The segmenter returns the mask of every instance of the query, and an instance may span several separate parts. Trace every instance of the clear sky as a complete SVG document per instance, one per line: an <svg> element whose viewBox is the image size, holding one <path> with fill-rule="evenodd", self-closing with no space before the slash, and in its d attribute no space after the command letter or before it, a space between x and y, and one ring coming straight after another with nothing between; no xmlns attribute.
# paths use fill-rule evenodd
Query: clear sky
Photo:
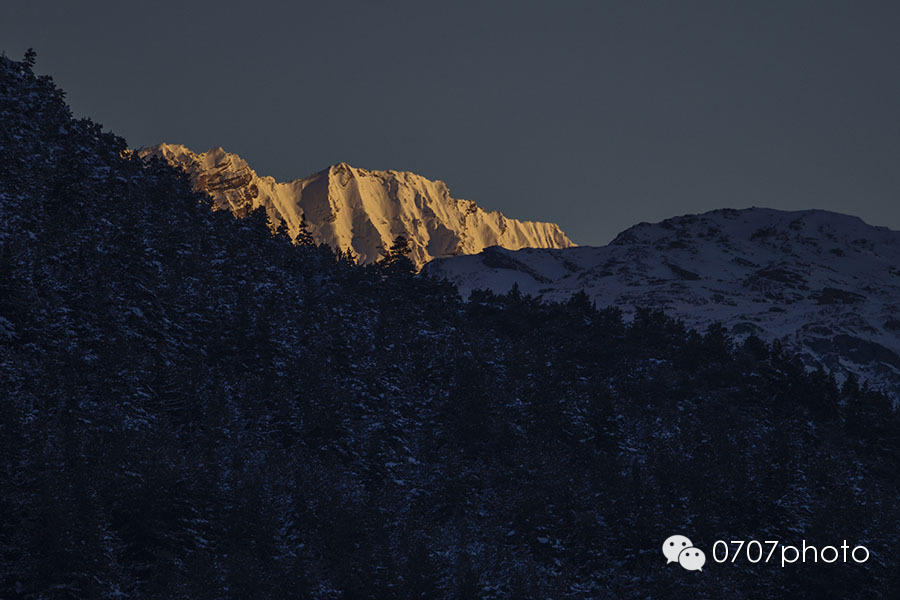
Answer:
<svg viewBox="0 0 900 600"><path fill-rule="evenodd" d="M30 45L38 51L37 71L52 75L64 89L76 114L94 118L138 147L163 141L185 144L198 152L217 145L243 156L261 174L288 181L342 161L364 168L407 170L447 182L453 194L515 218L555 221L580 244L603 244L631 224L722 207L822 208L858 215L870 223L900 229L900 2L826 1L599 2L465 2L395 1L247 2L193 0L140 2L8 0L0 8L0 50L18 59Z"/></svg>

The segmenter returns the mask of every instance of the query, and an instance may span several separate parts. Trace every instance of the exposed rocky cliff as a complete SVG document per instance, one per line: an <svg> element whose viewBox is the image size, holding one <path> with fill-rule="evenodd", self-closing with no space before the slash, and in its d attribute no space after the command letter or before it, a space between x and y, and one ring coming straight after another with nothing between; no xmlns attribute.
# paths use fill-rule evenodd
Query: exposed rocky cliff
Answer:
<svg viewBox="0 0 900 600"><path fill-rule="evenodd" d="M492 245L516 250L527 247L563 248L575 245L556 224L508 219L498 211L485 211L473 202L453 198L444 182L430 180L409 172L364 170L340 163L305 178L283 183L271 177L260 177L242 158L218 148L198 154L181 145L162 144L140 150L140 156L157 156L185 170L190 176L196 189L209 192L220 209L228 209L241 218L258 206L265 207L273 224L285 222L290 233L296 237L304 214L314 240L342 250L350 248L362 263L377 260L397 235L405 235L411 242L411 259L419 268L434 257L476 253Z"/></svg>

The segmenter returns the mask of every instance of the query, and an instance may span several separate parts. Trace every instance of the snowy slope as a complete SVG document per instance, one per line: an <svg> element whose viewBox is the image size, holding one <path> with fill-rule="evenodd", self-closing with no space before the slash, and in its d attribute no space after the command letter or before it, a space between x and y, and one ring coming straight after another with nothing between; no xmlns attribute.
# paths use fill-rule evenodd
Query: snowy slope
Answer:
<svg viewBox="0 0 900 600"><path fill-rule="evenodd" d="M719 320L738 337L753 333L767 340L778 339L801 354L808 366L822 365L840 376L852 371L895 398L900 398L900 232L869 225L854 217L818 210L791 212L753 208L744 210L727 209L669 219L656 224L641 223L623 232L608 246L554 250L523 250L514 252L492 247L477 255L435 260L425 271L452 280L465 295L480 287L504 293L516 282L523 292L553 300L563 299L582 289L600 306L619 306L628 314L637 306L657 307L701 329Z"/></svg>
<svg viewBox="0 0 900 600"><path fill-rule="evenodd" d="M381 248L388 248L396 235L403 234L412 242L411 260L419 267L435 257L477 253L490 245L516 249L528 247L565 248L575 244L553 223L525 222L507 218L497 211L486 212L473 202L451 198L447 185L408 172L367 170L340 163L308 177L285 183L277 182L271 177L261 177L240 157L218 148L198 154L181 145L162 144L140 150L140 156L158 156L183 169L191 176L195 188L206 191L215 199L218 209L228 208L241 217L256 207L265 206L273 224L285 221L292 236L297 234L304 213L315 241L328 244L337 249L351 248L361 262L372 262L380 257Z"/></svg>

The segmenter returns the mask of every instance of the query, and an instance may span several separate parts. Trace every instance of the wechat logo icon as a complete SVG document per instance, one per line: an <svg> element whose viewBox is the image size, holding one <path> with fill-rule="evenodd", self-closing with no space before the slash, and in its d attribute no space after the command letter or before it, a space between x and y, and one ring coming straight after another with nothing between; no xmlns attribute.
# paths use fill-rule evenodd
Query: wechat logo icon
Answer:
<svg viewBox="0 0 900 600"><path fill-rule="evenodd" d="M682 535L674 535L667 538L664 542L662 548L663 553L667 560L667 564L677 562L683 569L691 571L701 571L706 561L705 553L698 548L694 547L690 539Z"/></svg>

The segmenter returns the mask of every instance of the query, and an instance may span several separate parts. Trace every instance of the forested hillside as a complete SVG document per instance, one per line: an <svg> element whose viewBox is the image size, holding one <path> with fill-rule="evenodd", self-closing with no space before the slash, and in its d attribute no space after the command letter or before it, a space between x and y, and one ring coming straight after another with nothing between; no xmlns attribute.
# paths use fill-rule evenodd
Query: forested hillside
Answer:
<svg viewBox="0 0 900 600"><path fill-rule="evenodd" d="M823 368L842 382L849 373L900 403L900 250L900 231L869 225L857 217L820 210L784 211L762 208L714 210L704 214L675 217L655 224L641 223L622 232L608 246L559 249L527 249L512 251L494 246L477 255L463 255L433 260L425 267L428 273L454 282L464 297L473 289L487 289L506 294L516 282L522 291L548 301L563 301L581 291L599 306L619 306L627 316L638 307L659 309L693 327L702 329L719 321L733 337L741 339L751 334L769 342L776 340L800 358L809 369Z"/></svg>
<svg viewBox="0 0 900 600"><path fill-rule="evenodd" d="M560 304L539 303L514 291L504 296L476 292L464 303L450 285L412 274L411 263L396 254L375 265L360 266L326 248L270 235L262 210L243 220L210 208L210 198L194 193L184 175L160 161L145 162L128 152L125 142L89 120L75 120L50 78L34 75L32 54L22 62L0 60L0 598L641 598L883 597L900 586L897 552L900 497L898 419L883 396L806 371L797 359L752 337L735 348L720 327L700 334L658 314L641 310L628 325L614 309L597 310L582 294ZM707 564L702 573L664 565L660 542L682 531L707 552L716 538L865 544L873 555L864 565Z"/></svg>

